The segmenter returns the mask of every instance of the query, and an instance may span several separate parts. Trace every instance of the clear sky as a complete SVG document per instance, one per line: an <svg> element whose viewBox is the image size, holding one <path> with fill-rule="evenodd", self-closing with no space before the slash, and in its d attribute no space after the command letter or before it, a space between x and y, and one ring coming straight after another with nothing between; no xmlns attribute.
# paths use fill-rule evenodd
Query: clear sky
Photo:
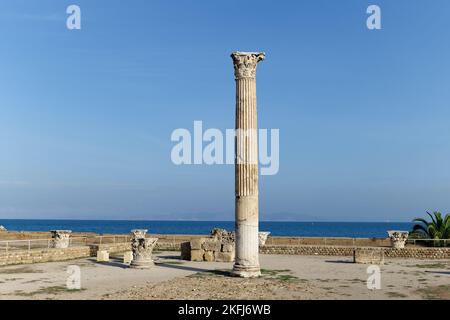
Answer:
<svg viewBox="0 0 450 320"><path fill-rule="evenodd" d="M263 220L406 221L429 210L450 211L450 4L449 0L343 1L308 0L296 1L120 0L5 0L0 2L0 218L159 219L233 220L234 216L234 166L175 166L170 159L172 131L177 128L192 128L194 120L202 120L206 128L233 129L235 113L233 68L229 54L233 51L266 51L267 58L258 68L259 127L280 129L280 170L278 175L260 177L260 211ZM66 29L66 7L71 4L80 5L82 12L82 30ZM371 4L380 5L382 12L382 30L368 30L366 8Z"/></svg>

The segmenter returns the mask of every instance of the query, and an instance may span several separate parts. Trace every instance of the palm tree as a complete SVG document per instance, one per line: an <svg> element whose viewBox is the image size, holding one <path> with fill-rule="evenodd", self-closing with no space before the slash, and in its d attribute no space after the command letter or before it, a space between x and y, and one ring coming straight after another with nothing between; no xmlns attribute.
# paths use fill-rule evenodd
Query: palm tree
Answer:
<svg viewBox="0 0 450 320"><path fill-rule="evenodd" d="M450 239L450 214L447 214L443 219L441 212L435 212L431 215L428 211L427 214L431 217L431 221L428 221L422 218L417 218L412 221L418 223L414 225L412 232L417 235L421 236L428 239Z"/></svg>

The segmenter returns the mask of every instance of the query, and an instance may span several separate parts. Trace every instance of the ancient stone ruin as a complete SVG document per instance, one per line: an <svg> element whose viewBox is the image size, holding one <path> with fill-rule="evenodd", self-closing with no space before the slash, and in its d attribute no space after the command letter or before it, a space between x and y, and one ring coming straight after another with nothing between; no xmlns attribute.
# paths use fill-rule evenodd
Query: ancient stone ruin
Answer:
<svg viewBox="0 0 450 320"><path fill-rule="evenodd" d="M270 234L270 232L259 232L259 245L260 247L265 245L266 241L267 241L268 237Z"/></svg>
<svg viewBox="0 0 450 320"><path fill-rule="evenodd" d="M259 261L259 245L258 237L259 215L258 170L257 108L256 85L256 72L258 63L265 59L265 54L256 52L234 52L232 55L236 85L236 139L235 156L236 160L235 167L235 210L236 232L236 257L232 272L234 276L245 277L257 277L261 275Z"/></svg>
<svg viewBox="0 0 450 320"><path fill-rule="evenodd" d="M235 233L233 232L228 232L227 230L219 228L216 228L211 231L211 235L213 239L215 239L223 244L233 244L234 246L235 240Z"/></svg>
<svg viewBox="0 0 450 320"><path fill-rule="evenodd" d="M130 266L132 268L143 269L151 268L154 264L152 257L152 253L158 239L156 238L146 238L146 234L148 230L132 230L132 237L131 241L133 256Z"/></svg>
<svg viewBox="0 0 450 320"><path fill-rule="evenodd" d="M52 247L55 248L62 248L60 249L68 248L70 245L70 236L72 232L71 230L54 230L50 231L52 235Z"/></svg>
<svg viewBox="0 0 450 320"><path fill-rule="evenodd" d="M189 242L183 243L181 246L181 259L195 261L200 261L233 262L235 257L235 237L234 232L229 232L223 229L213 229L211 232L211 237L207 238L201 238L193 239Z"/></svg>
<svg viewBox="0 0 450 320"><path fill-rule="evenodd" d="M97 262L109 262L110 258L109 253L107 250L100 250L98 251L97 252L97 259L96 257Z"/></svg>
<svg viewBox="0 0 450 320"><path fill-rule="evenodd" d="M181 244L181 259L185 260L198 261L233 262L235 259L235 247L236 243L235 238L235 232L230 232L224 229L216 228L211 231L211 237L207 238L198 238L185 243ZM264 245L265 242L270 232L261 232L259 235L260 245Z"/></svg>
<svg viewBox="0 0 450 320"><path fill-rule="evenodd" d="M392 248L401 249L405 248L405 245L409 235L409 232L405 231L399 231L391 230L393 231L388 231L388 233L391 243Z"/></svg>

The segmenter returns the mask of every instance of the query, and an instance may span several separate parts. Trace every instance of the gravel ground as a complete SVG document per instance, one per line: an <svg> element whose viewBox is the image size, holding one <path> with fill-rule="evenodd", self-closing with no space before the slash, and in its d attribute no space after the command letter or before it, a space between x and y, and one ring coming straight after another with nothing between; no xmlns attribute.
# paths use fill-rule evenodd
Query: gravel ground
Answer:
<svg viewBox="0 0 450 320"><path fill-rule="evenodd" d="M232 267L232 263L217 263L181 261L176 253L164 252L155 254L156 266L148 270L130 269L121 263L121 256L113 257L109 263L97 263L93 258L72 261L5 267L0 268L0 299L152 299L176 299L180 300L201 299L256 299L260 300L269 299L450 299L450 261L429 261L409 259L389 259L385 265L381 267L381 290L371 290L367 289L367 265L354 264L349 257L292 256L276 255L261 255L260 259L263 270L263 277L256 279L245 279L229 277L228 273ZM78 265L81 270L82 290L70 290L66 289L67 269L68 265Z"/></svg>

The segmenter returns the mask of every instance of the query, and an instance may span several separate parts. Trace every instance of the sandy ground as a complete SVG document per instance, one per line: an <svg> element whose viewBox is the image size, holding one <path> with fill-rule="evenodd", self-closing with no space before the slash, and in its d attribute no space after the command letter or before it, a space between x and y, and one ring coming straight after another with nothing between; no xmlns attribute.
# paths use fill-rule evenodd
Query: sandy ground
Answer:
<svg viewBox="0 0 450 320"><path fill-rule="evenodd" d="M264 275L258 279L244 279L229 277L227 273L232 267L232 263L214 263L181 261L176 253L164 252L155 255L156 266L148 270L139 270L131 269L121 263L120 256L113 257L109 263L98 263L92 258L71 261L6 267L0 268L0 299L186 299L450 299L450 261L430 261L407 259L390 259L381 269L381 290L371 290L367 289L367 265L352 264L352 258L344 257L261 255L260 259ZM81 290L68 290L66 286L68 265L78 265L81 270Z"/></svg>

